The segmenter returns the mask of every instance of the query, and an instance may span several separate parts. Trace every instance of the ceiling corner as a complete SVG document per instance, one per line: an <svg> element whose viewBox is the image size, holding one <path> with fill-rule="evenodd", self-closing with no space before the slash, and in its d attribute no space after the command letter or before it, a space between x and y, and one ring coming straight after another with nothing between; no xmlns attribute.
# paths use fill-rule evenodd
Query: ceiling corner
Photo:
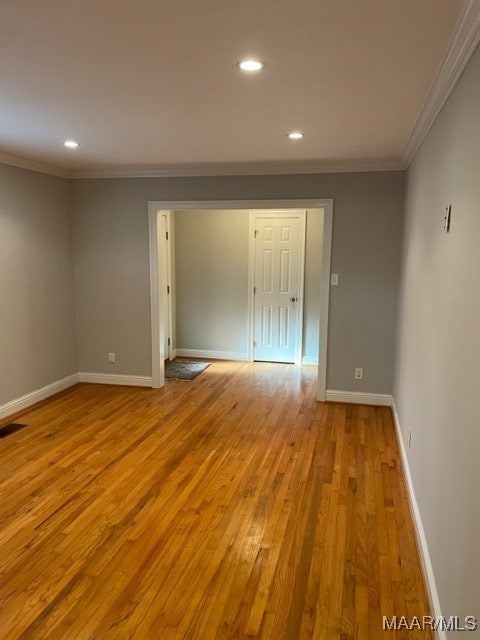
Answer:
<svg viewBox="0 0 480 640"><path fill-rule="evenodd" d="M402 157L402 163L407 169L456 84L480 40L480 0L466 0L463 8L457 20L449 45L427 94L404 149Z"/></svg>
<svg viewBox="0 0 480 640"><path fill-rule="evenodd" d="M68 177L68 172L64 169L42 162L6 153L0 152L0 163L6 165L45 174L52 175L57 177L66 178Z"/></svg>

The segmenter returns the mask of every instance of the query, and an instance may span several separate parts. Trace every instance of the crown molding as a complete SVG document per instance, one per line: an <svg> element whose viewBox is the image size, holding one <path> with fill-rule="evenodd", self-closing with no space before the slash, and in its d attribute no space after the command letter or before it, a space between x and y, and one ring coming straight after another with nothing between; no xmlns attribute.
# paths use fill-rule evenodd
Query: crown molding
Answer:
<svg viewBox="0 0 480 640"><path fill-rule="evenodd" d="M67 176L67 171L44 162L32 160L32 159L25 158L11 154L0 152L0 164L3 164L41 173L47 174L59 177L66 178Z"/></svg>
<svg viewBox="0 0 480 640"><path fill-rule="evenodd" d="M67 172L66 177L75 179L98 178L141 178L164 177L195 177L218 176L263 175L312 174L381 171L396 171L404 169L401 160L375 160L371 161L333 161L261 162L230 163L190 164L167 165L154 167L126 167L118 168L114 167L94 170L74 170Z"/></svg>
<svg viewBox="0 0 480 640"><path fill-rule="evenodd" d="M403 167L408 167L433 124L477 46L480 40L480 0L466 0L455 26L450 43L432 83L431 84L423 104L407 142L402 157Z"/></svg>
<svg viewBox="0 0 480 640"><path fill-rule="evenodd" d="M146 178L189 177L225 176L270 175L340 173L398 171L406 168L400 159L357 161L346 160L332 161L293 161L224 163L188 164L183 164L142 167L131 166L70 170L25 158L0 152L0 163L42 173L70 179Z"/></svg>

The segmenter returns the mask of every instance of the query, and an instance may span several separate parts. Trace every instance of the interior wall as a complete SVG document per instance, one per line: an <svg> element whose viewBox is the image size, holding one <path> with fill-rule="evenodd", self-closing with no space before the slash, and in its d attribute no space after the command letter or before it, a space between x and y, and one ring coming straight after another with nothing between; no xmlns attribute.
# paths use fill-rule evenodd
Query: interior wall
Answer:
<svg viewBox="0 0 480 640"><path fill-rule="evenodd" d="M320 284L318 278L322 257L323 229L324 211L307 211L306 220L305 261L304 288L303 333L302 355L306 363L318 363L319 347L320 290Z"/></svg>
<svg viewBox="0 0 480 640"><path fill-rule="evenodd" d="M480 384L480 214L480 82L480 50L476 51L409 169L406 208L406 219L394 395L404 438L407 443L409 428L412 432L412 446L407 451L416 495L425 531L442 609L445 615L480 615L480 549L478 543L478 524L480 520L480 467L477 460L480 447L480 425L478 395ZM451 231L447 235L443 230L445 207L452 205Z"/></svg>
<svg viewBox="0 0 480 640"><path fill-rule="evenodd" d="M216 211L187 211L175 213L176 233L176 293L177 325L177 349L208 350L237 354L238 359L247 358L248 280L248 211Z"/></svg>
<svg viewBox="0 0 480 640"><path fill-rule="evenodd" d="M80 370L90 372L151 376L149 262L147 201L237 200L315 198L334 198L332 253L332 271L340 274L340 285L331 289L327 386L331 389L378 393L391 393L404 189L404 172L265 176L240 176L181 178L89 179L72 181L72 191L78 336ZM354 367L364 366L366 377L361 381L354 381ZM117 352L117 363L109 366L106 354L111 351Z"/></svg>
<svg viewBox="0 0 480 640"><path fill-rule="evenodd" d="M0 164L0 405L6 403L77 372L77 359L74 294L72 243L67 180Z"/></svg>

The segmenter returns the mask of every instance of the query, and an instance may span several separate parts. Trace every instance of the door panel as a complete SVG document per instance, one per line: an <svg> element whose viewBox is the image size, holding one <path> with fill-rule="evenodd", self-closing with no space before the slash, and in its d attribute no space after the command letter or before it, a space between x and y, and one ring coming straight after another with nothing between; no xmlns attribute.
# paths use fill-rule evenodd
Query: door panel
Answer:
<svg viewBox="0 0 480 640"><path fill-rule="evenodd" d="M264 347L268 348L272 346L272 307L270 306L267 307L263 306L262 309L262 323L261 336L262 334L261 345Z"/></svg>
<svg viewBox="0 0 480 640"><path fill-rule="evenodd" d="M263 255L263 282L262 293L273 293L273 252L270 250L264 250Z"/></svg>
<svg viewBox="0 0 480 640"><path fill-rule="evenodd" d="M254 359L273 362L295 362L296 355L299 314L297 307L301 298L299 272L301 219L293 217L265 218L257 217L255 227L255 289L254 318L255 336Z"/></svg>

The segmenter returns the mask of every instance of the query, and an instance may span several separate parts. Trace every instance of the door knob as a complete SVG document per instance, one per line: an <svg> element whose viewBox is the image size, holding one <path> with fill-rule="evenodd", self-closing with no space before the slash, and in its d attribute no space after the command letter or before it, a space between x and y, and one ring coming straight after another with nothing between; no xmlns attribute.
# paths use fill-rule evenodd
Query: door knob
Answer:
<svg viewBox="0 0 480 640"><path fill-rule="evenodd" d="M297 302L298 300L298 298L296 297L291 297L290 300L292 302Z"/></svg>

